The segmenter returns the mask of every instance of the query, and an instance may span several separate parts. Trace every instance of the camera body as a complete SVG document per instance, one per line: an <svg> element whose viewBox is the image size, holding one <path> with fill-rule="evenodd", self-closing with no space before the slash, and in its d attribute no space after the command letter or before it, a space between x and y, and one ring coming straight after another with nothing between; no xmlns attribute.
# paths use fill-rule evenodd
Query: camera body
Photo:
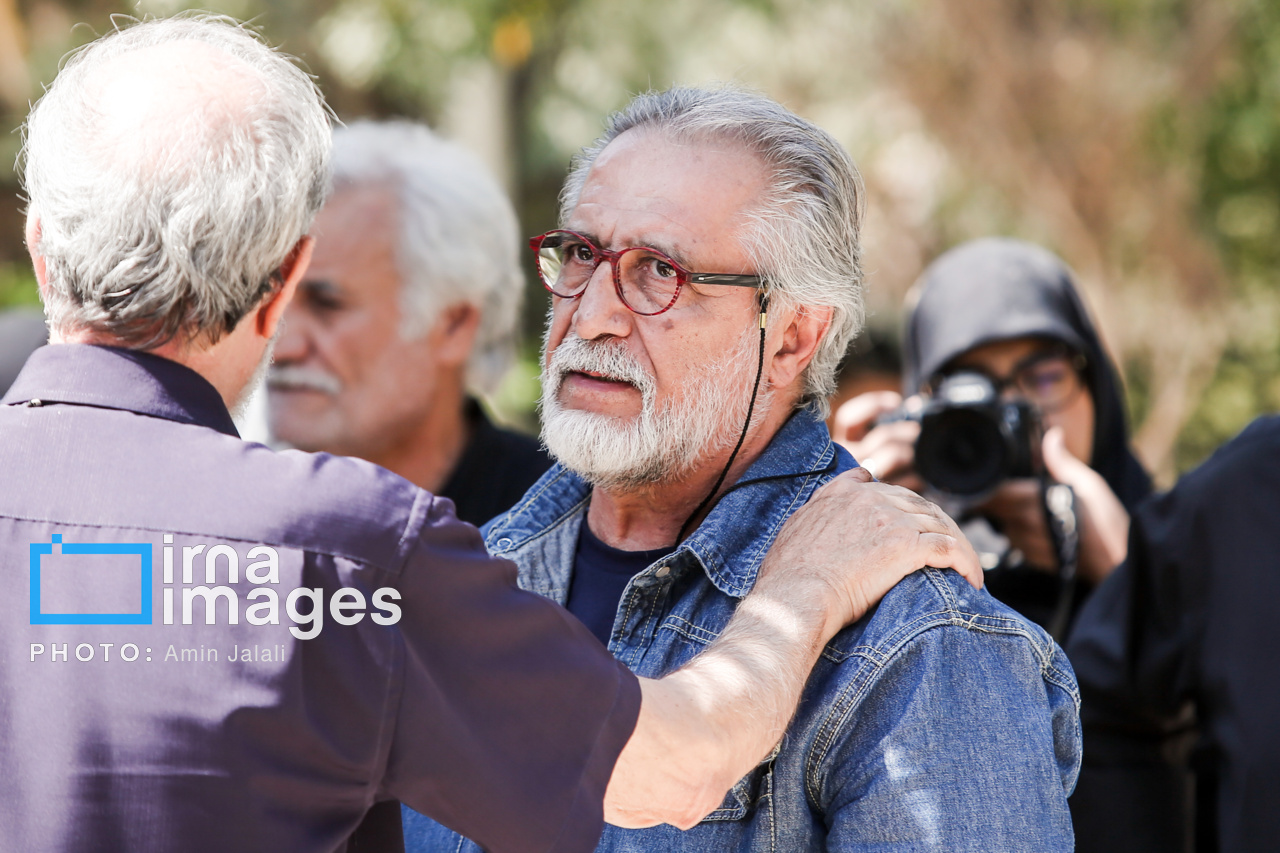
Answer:
<svg viewBox="0 0 1280 853"><path fill-rule="evenodd" d="M901 410L889 419L918 419L921 427L915 450L915 468L928 485L942 494L969 503L980 500L1004 480L1038 475L1042 466L1040 449L1043 427L1037 407L1025 399L1003 400L991 379L976 371L959 371L946 377L931 395L923 399L923 404L911 411Z"/></svg>

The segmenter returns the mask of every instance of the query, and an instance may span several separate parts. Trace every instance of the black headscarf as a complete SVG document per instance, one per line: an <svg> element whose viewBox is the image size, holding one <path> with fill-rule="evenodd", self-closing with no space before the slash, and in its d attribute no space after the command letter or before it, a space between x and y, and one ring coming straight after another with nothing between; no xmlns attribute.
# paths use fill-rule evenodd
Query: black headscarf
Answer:
<svg viewBox="0 0 1280 853"><path fill-rule="evenodd" d="M914 290L917 299L908 316L904 336L904 393L915 394L933 375L958 356L978 346L1021 337L1038 337L1061 341L1086 357L1085 377L1095 408L1094 441L1090 466L1102 475L1124 506L1130 510L1151 491L1151 480L1130 449L1125 405L1117 373L1075 288L1070 270L1057 256L1033 244L1006 238L986 238L965 243L941 255L924 272Z"/></svg>

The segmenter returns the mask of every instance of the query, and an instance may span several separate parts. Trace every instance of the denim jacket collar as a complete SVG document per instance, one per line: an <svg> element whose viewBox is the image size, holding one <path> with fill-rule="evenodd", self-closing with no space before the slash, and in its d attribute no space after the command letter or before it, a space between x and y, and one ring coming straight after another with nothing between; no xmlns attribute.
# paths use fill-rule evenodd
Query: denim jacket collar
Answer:
<svg viewBox="0 0 1280 853"><path fill-rule="evenodd" d="M832 442L825 423L809 410L800 410L787 421L738 482L743 485L724 495L696 530L678 547L668 561L681 563L686 556L695 560L718 590L734 598L742 598L752 589L762 562L785 520L809 499L818 486L854 464L849 454ZM557 463L506 516L496 519L486 530L487 543L494 553L507 554L550 543L537 540L572 536L572 546L576 546L577 533L589 502L591 487L582 478ZM566 591L573 560L534 561L555 576L523 578L530 588L563 602ZM747 515L760 520L759 524L743 525L740 520ZM558 542L562 555L570 542Z"/></svg>

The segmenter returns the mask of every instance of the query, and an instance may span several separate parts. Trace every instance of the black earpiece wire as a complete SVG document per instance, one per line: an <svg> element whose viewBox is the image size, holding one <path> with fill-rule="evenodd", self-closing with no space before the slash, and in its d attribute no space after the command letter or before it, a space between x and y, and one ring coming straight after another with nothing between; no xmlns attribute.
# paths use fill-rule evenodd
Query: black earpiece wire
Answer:
<svg viewBox="0 0 1280 853"><path fill-rule="evenodd" d="M711 502L722 485L744 442L750 425L762 376L768 306L769 300L767 293L761 292L760 299L759 326L760 334L757 371L747 414L736 445L714 485L709 492L688 517L680 529L675 545L683 541L690 526L699 515Z"/></svg>

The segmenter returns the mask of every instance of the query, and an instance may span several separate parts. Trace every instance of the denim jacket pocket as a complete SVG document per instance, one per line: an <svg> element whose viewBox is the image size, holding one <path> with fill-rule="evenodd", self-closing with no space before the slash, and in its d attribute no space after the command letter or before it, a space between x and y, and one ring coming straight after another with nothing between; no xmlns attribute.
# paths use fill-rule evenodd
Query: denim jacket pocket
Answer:
<svg viewBox="0 0 1280 853"><path fill-rule="evenodd" d="M774 762L783 747L780 741L768 756L731 788L719 807L704 818L702 822L741 820L752 814L756 806L766 799L772 799Z"/></svg>

